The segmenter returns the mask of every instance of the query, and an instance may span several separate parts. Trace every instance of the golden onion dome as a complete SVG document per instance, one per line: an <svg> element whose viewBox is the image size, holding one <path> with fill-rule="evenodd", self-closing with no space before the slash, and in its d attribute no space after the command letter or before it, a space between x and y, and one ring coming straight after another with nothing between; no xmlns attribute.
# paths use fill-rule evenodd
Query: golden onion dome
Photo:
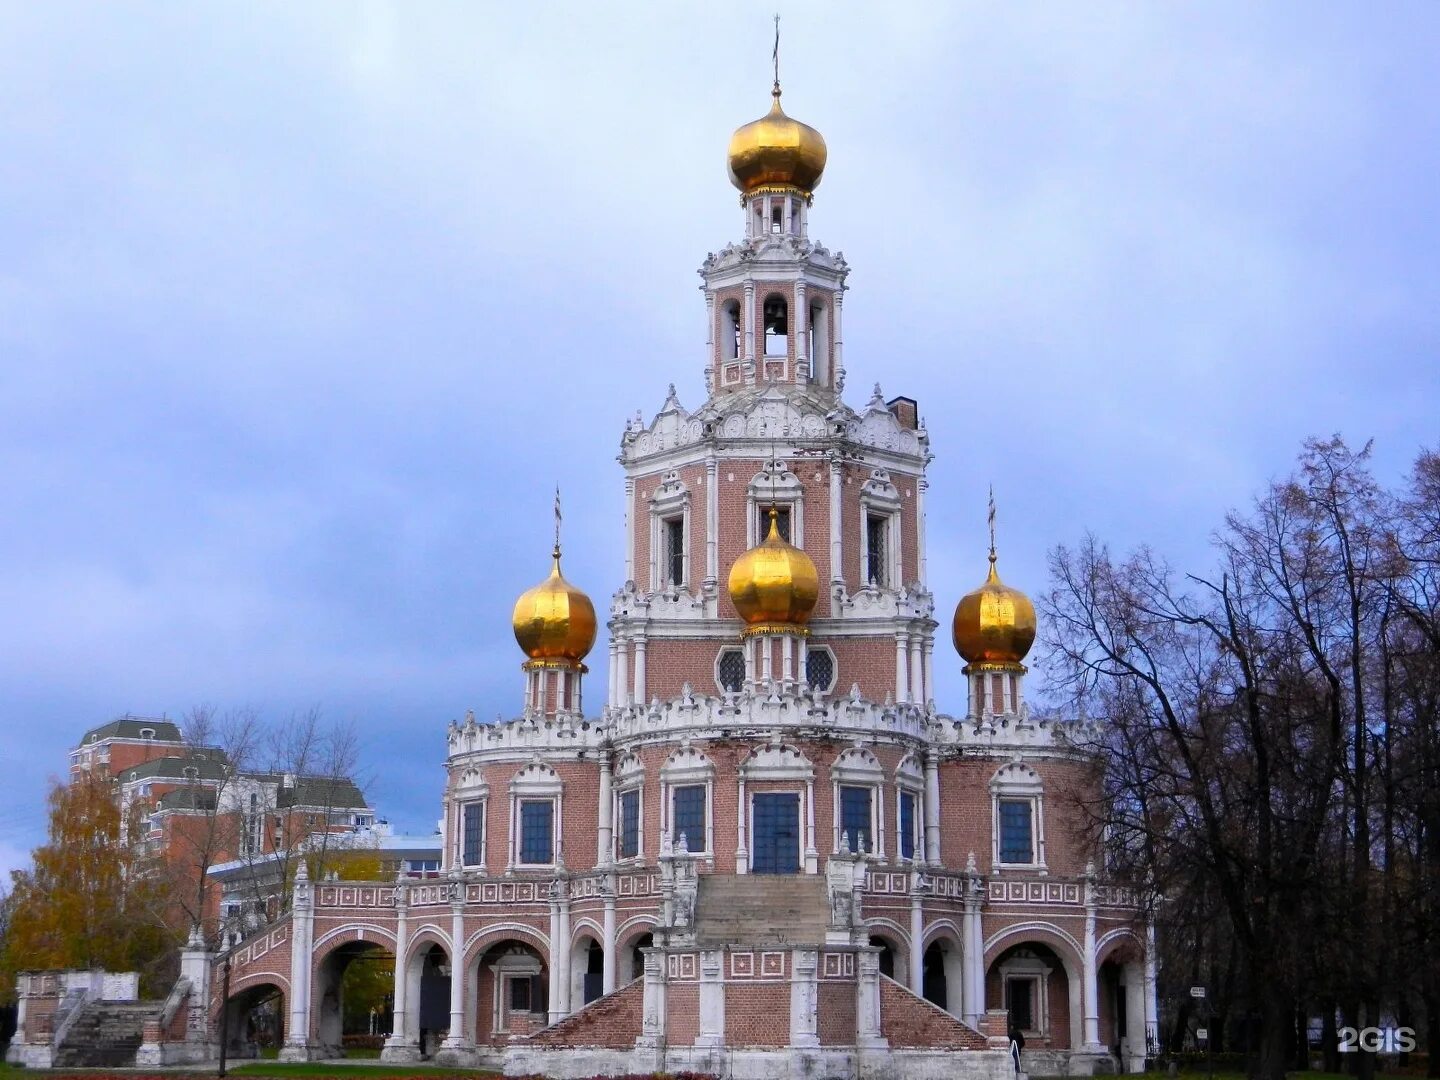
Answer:
<svg viewBox="0 0 1440 1080"><path fill-rule="evenodd" d="M731 137L728 152L728 164L731 181L744 195L763 187L797 188L808 198L820 181L827 159L827 149L823 137L813 128L786 115L780 104L780 89L777 82L772 92L773 104L767 115L737 129Z"/></svg>
<svg viewBox="0 0 1440 1080"><path fill-rule="evenodd" d="M577 663L587 655L594 643L597 631L596 615L592 602L583 592L564 579L560 567L560 552L558 546L554 549L552 571L547 579L524 593L515 603L512 624L517 643L531 660L565 660Z"/></svg>
<svg viewBox="0 0 1440 1080"><path fill-rule="evenodd" d="M819 579L815 564L804 551L788 543L779 535L777 511L772 506L768 534L763 542L745 552L732 565L728 581L729 593L739 615L753 630L799 627L807 621L819 597Z"/></svg>
<svg viewBox="0 0 1440 1080"><path fill-rule="evenodd" d="M1034 605L1023 592L1005 585L1000 579L996 567L996 558L992 548L988 580L960 600L953 617L952 630L954 646L963 659L970 663L1019 664L1027 654L1035 639L1037 626Z"/></svg>

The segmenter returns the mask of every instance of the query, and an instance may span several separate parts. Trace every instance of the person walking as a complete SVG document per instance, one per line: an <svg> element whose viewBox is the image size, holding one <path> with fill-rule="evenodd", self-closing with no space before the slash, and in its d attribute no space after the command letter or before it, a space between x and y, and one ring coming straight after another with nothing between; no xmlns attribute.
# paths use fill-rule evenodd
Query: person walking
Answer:
<svg viewBox="0 0 1440 1080"><path fill-rule="evenodd" d="M1017 1025L1011 1024L1009 1034L1010 1042L1009 1046L1015 1073L1018 1077L1021 1072L1021 1055L1025 1042L1023 1034Z"/></svg>

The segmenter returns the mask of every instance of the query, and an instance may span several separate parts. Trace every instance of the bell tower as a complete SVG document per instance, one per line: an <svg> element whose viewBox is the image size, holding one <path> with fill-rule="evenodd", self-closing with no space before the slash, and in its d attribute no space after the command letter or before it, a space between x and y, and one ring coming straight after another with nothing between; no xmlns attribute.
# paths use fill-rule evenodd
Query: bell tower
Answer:
<svg viewBox="0 0 1440 1080"><path fill-rule="evenodd" d="M809 240L808 213L827 161L826 143L818 131L783 112L778 70L768 114L735 130L729 145L728 169L731 182L739 191L744 220L743 242L709 256L701 270L711 330L706 379L709 392L734 390L772 382L807 387L832 395L844 387L838 335L840 302L847 270L842 259Z"/></svg>

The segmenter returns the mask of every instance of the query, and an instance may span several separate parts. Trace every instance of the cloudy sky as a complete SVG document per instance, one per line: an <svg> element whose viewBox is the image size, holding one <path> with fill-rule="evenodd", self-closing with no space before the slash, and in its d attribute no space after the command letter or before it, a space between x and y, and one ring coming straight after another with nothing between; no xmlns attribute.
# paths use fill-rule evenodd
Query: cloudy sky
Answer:
<svg viewBox="0 0 1440 1080"><path fill-rule="evenodd" d="M274 719L315 704L361 731L373 802L399 826L427 830L437 813L447 720L515 712L522 688L507 618L515 595L545 573L553 486L566 490L567 574L602 601L621 582L621 477L614 459L625 416L657 409L671 380L691 407L702 396L703 309L694 268L742 228L722 158L730 130L766 109L774 5L55 4L0 2L0 868L43 838L45 786L82 730L124 713L175 716L197 703L252 706ZM930 583L944 611L983 576L985 485L996 484L1006 579L1039 592L1047 549L1092 530L1119 548L1150 542L1182 565L1204 566L1209 530L1290 462L1307 434L1376 437L1378 472L1397 478L1420 445L1440 443L1440 232L1434 199L1440 167L1440 5L803 4L783 0L785 106L827 136L831 161L812 213L812 234L853 264L844 330L852 396L862 404L872 382L918 399L933 437ZM960 687L958 660L937 680L944 708Z"/></svg>

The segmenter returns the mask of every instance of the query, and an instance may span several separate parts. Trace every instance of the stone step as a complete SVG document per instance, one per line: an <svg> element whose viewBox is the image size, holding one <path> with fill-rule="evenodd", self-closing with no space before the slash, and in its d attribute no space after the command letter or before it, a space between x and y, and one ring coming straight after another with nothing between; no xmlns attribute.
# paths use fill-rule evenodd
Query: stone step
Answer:
<svg viewBox="0 0 1440 1080"><path fill-rule="evenodd" d="M824 878L814 875L705 875L699 880L695 918L697 942L703 947L711 948L729 944L762 945L818 945L823 943L830 915Z"/></svg>

